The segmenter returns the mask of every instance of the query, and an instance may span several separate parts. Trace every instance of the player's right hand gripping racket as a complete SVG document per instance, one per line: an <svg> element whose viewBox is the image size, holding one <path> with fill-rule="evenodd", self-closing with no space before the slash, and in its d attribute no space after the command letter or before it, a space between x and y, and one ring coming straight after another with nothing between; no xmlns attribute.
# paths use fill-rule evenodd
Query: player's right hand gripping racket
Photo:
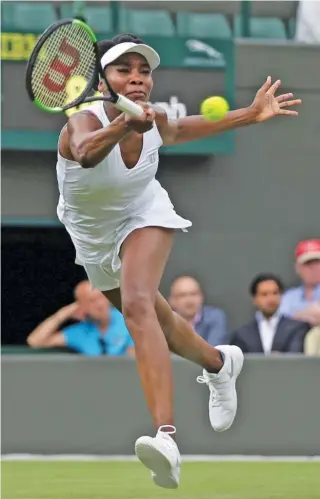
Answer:
<svg viewBox="0 0 320 499"><path fill-rule="evenodd" d="M144 112L141 107L124 96L115 93L104 75L99 58L97 40L93 30L85 23L76 19L66 19L53 24L41 35L33 50L28 63L26 75L26 86L30 98L40 109L52 113L60 113L83 103L101 100L110 101L120 110L134 117L138 117ZM88 97L98 80L99 76L105 81L109 94L105 96L99 96Z"/></svg>

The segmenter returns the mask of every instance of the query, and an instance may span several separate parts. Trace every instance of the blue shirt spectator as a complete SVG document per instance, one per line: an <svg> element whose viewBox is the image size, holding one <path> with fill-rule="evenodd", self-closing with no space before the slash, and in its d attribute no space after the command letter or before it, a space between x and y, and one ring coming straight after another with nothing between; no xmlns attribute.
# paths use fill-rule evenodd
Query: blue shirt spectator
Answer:
<svg viewBox="0 0 320 499"><path fill-rule="evenodd" d="M292 288L285 292L283 296L280 308L281 313L294 319L303 321L315 326L320 325L320 239L300 241L295 250L295 268L297 273L301 279L302 285L298 287Z"/></svg>
<svg viewBox="0 0 320 499"><path fill-rule="evenodd" d="M201 311L196 317L193 324L194 328L199 335L211 345L215 346L228 343L228 337L227 322L226 315L224 311L216 307L208 306L203 306Z"/></svg>
<svg viewBox="0 0 320 499"><path fill-rule="evenodd" d="M200 285L197 280L190 276L180 276L172 282L169 300L171 307L189 323L201 337L207 341L210 345L215 346L228 343L227 319L224 311L218 308L204 305L204 297Z"/></svg>
<svg viewBox="0 0 320 499"><path fill-rule="evenodd" d="M300 286L289 289L284 293L282 299L281 303L280 310L282 314L290 317L302 311L311 305L315 305L317 301L320 301L320 284L315 286L313 290L313 294L311 298L307 299L304 286Z"/></svg>
<svg viewBox="0 0 320 499"><path fill-rule="evenodd" d="M126 354L128 349L134 347L133 341L125 324L122 314L117 310L113 308L110 312L110 322L106 329L102 332L94 321L88 319L62 329L65 340L66 346L83 354L88 355L101 355L105 354L113 356L121 356Z"/></svg>
<svg viewBox="0 0 320 499"><path fill-rule="evenodd" d="M30 346L35 348L66 347L85 355L111 355L116 356L129 354L134 356L134 343L126 327L122 314L116 309L111 307L109 302L100 290L92 288L89 281L83 281L76 286L74 294L76 301L63 307L36 327L34 331L28 336L27 341ZM76 319L79 323L63 328L64 323L71 319Z"/></svg>

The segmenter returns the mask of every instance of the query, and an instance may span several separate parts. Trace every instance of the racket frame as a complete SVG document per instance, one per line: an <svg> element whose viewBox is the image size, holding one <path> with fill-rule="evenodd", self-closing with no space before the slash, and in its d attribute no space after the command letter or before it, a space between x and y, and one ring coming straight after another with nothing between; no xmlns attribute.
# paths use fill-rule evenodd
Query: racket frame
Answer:
<svg viewBox="0 0 320 499"><path fill-rule="evenodd" d="M111 102L120 110L137 117L143 113L143 109L139 105L125 97L114 92L106 77L101 65L99 54L97 39L95 34L89 25L80 20L71 18L61 20L56 22L47 28L39 38L33 50L29 59L26 71L26 87L29 97L37 107L44 111L48 112L52 114L57 114L87 102L102 101L107 101ZM43 105L34 95L32 87L32 73L37 58L45 42L58 28L68 24L76 24L86 30L90 37L95 51L95 70L91 79L81 94L76 99L66 106L53 108ZM98 78L103 78L110 93L110 97L103 96L99 97L87 97L92 90Z"/></svg>

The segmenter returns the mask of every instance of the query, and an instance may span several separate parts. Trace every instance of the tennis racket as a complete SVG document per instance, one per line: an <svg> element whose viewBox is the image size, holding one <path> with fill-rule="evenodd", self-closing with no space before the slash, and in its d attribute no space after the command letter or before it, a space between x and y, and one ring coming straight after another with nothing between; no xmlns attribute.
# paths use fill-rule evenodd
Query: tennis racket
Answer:
<svg viewBox="0 0 320 499"><path fill-rule="evenodd" d="M32 52L27 66L26 77L26 86L29 97L39 108L50 113L60 113L84 103L102 100L111 102L120 110L134 117L140 117L143 113L143 109L138 105L127 98L114 92L106 78L100 62L96 36L90 27L85 23L76 19L66 19L52 24L40 37ZM96 95L90 96L100 76L105 82L109 93L105 96Z"/></svg>

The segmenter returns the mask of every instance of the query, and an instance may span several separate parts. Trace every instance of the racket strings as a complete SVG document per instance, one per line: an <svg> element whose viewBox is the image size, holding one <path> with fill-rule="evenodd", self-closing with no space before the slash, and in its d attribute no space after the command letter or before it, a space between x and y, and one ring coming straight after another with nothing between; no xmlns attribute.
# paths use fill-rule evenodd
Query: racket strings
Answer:
<svg viewBox="0 0 320 499"><path fill-rule="evenodd" d="M39 51L33 68L32 77L32 88L36 99L43 105L51 108L58 107L62 107L78 99L84 92L92 80L96 66L96 56L94 46L87 31L80 26L75 24L68 24L60 27L51 34L43 44Z"/></svg>

